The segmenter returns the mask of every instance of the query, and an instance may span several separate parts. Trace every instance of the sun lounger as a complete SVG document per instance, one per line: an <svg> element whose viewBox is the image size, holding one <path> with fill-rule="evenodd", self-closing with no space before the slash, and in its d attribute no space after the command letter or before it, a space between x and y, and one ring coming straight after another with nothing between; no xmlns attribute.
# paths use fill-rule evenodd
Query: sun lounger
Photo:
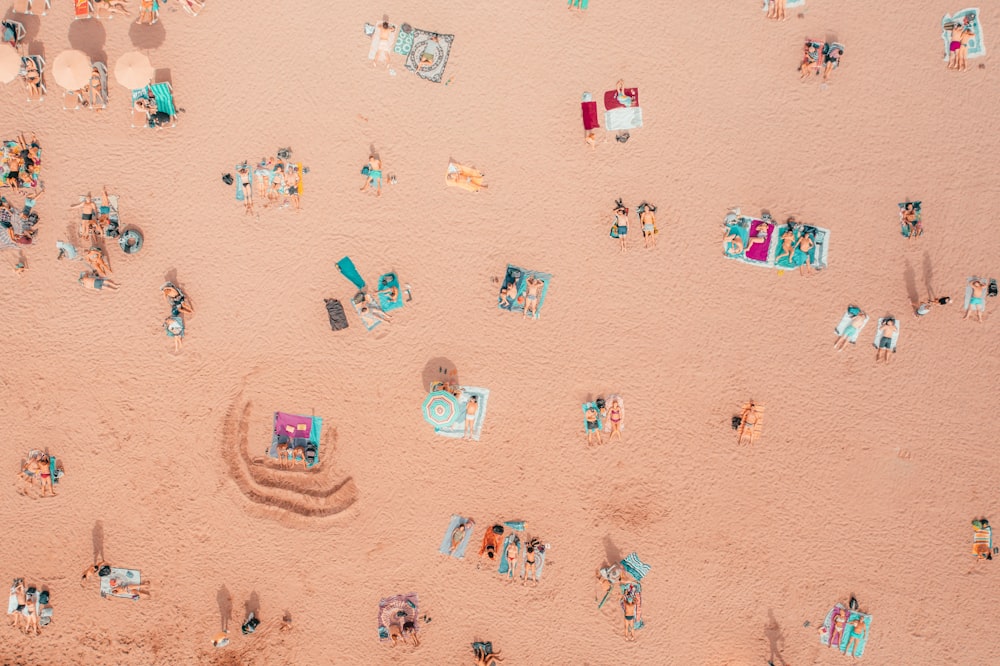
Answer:
<svg viewBox="0 0 1000 666"><path fill-rule="evenodd" d="M963 307L963 311L967 311L971 309L975 311L985 312L986 290L984 289L981 301L975 304L971 303L973 291L972 282L979 280L984 285L989 285L989 280L985 278L978 278L974 276L967 278L967 285L965 291L965 297Z"/></svg>
<svg viewBox="0 0 1000 666"><path fill-rule="evenodd" d="M405 623L413 623L414 630L418 630L418 597L416 593L398 595L380 599L378 607L378 638L380 642L390 640L389 627L394 625L401 626Z"/></svg>
<svg viewBox="0 0 1000 666"><path fill-rule="evenodd" d="M516 298L512 301L501 294L498 298L498 307L502 310L524 313L525 295L528 277L532 277L543 282L538 298L538 303L535 317L540 316L546 297L552 275L550 274L527 270L508 264L505 276L501 284L501 290L505 289L511 283L516 283Z"/></svg>
<svg viewBox="0 0 1000 666"><path fill-rule="evenodd" d="M875 339L872 345L877 349L879 348L883 337L881 330L885 322L886 318L879 318ZM896 347L899 335L900 327L900 322L898 319L894 318L896 329L891 341L889 349L894 353L896 352Z"/></svg>
<svg viewBox="0 0 1000 666"><path fill-rule="evenodd" d="M986 55L986 50L982 25L980 21L981 13L978 8L968 8L951 15L945 15L942 19L942 37L944 41L944 60L948 60L950 53L951 34L950 26L957 23L962 23L968 17L973 17L969 24L975 34L966 44L966 59L978 58Z"/></svg>
<svg viewBox="0 0 1000 666"><path fill-rule="evenodd" d="M39 74L39 81L38 86L41 90L41 94L38 101L43 100L47 91L44 81L44 74L45 62L43 57L38 55L27 55L22 57L22 64L21 73L22 79L26 74L28 61L33 62ZM30 96L27 100L33 101Z"/></svg>
<svg viewBox="0 0 1000 666"><path fill-rule="evenodd" d="M472 397L477 397L478 406L475 416L471 437L472 441L479 441L487 412L490 390L482 387L467 386L463 385L457 401L458 405L457 416L452 424L435 427L435 433L450 438L462 438L464 434L465 416L468 403Z"/></svg>
<svg viewBox="0 0 1000 666"><path fill-rule="evenodd" d="M94 62L93 67L98 70L101 81L101 89L100 94L95 96L94 90L89 88L87 93L89 104L91 109L103 109L107 107L108 101L108 72L105 63L101 62Z"/></svg>
<svg viewBox="0 0 1000 666"><path fill-rule="evenodd" d="M338 299L325 299L325 305L328 316L330 326L333 331L345 330L348 326L348 321L343 307L341 303Z"/></svg>
<svg viewBox="0 0 1000 666"><path fill-rule="evenodd" d="M268 454L272 458L279 458L277 448L279 444L289 444L293 457L299 457L304 461L307 467L312 467L319 463L319 456L320 438L322 427L322 417L306 416L280 412L274 412L272 439Z"/></svg>
<svg viewBox="0 0 1000 666"><path fill-rule="evenodd" d="M75 12L74 19L76 20L93 18L93 7L90 0L74 0L75 8Z"/></svg>
<svg viewBox="0 0 1000 666"><path fill-rule="evenodd" d="M15 49L20 53L23 47L23 43L26 36L26 29L22 23L8 19L5 19L1 22L4 33L5 42L9 32L13 37Z"/></svg>
<svg viewBox="0 0 1000 666"><path fill-rule="evenodd" d="M460 559L464 558L465 551L471 541L474 529L466 529L463 539L453 552L450 552L452 535L457 528L468 523L471 519L456 515L452 515L439 549L442 554Z"/></svg>
<svg viewBox="0 0 1000 666"><path fill-rule="evenodd" d="M45 16L50 8L50 0L14 0L12 7L12 12L15 13L26 14L30 15L36 13L37 6L41 4L41 15Z"/></svg>
<svg viewBox="0 0 1000 666"><path fill-rule="evenodd" d="M111 575L100 577L100 592L102 597L110 597L108 596L137 600L138 595L132 595L125 591L116 592L113 587L111 581L116 581L116 586L124 585L128 585L132 586L141 584L141 575L139 570L135 570L123 568L111 567Z"/></svg>
<svg viewBox="0 0 1000 666"><path fill-rule="evenodd" d="M844 314L835 329L835 332L838 337L844 335L844 332L850 324L850 322L854 315L848 310ZM856 327L853 333L846 338L852 344L856 344L859 334L871 318L866 315L864 321L860 326Z"/></svg>

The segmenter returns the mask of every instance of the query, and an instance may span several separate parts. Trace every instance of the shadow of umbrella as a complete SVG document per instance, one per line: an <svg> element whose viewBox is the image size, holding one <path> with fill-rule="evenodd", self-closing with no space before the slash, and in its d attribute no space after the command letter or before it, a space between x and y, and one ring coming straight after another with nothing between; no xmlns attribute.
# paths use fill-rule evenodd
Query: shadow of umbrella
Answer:
<svg viewBox="0 0 1000 666"><path fill-rule="evenodd" d="M432 383L440 381L447 381L452 384L459 384L458 372L456 366L449 359L442 357L436 357L429 360L422 371L421 378L421 389L428 392Z"/></svg>
<svg viewBox="0 0 1000 666"><path fill-rule="evenodd" d="M153 49L162 45L165 41L166 34L163 22L160 21L152 25L138 24L132 22L129 31L129 38L136 49Z"/></svg>
<svg viewBox="0 0 1000 666"><path fill-rule="evenodd" d="M107 63L107 55L103 49L106 42L106 32L102 21L92 20L78 20L71 23L68 34L69 42L72 49L81 51L87 54L93 61Z"/></svg>

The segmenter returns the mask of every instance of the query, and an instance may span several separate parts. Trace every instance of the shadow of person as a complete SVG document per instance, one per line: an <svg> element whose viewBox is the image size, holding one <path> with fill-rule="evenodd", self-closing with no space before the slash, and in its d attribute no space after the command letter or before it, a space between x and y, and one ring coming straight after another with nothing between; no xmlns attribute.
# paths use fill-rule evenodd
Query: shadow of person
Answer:
<svg viewBox="0 0 1000 666"><path fill-rule="evenodd" d="M221 618L221 631L227 632L232 613L232 600L231 595L226 586L222 585L218 591L217 596L217 601Z"/></svg>
<svg viewBox="0 0 1000 666"><path fill-rule="evenodd" d="M768 622L764 628L764 633L769 645L770 654L768 659L768 663L774 666L788 666L781 653L783 647L784 639L783 634L773 612L773 609L768 609Z"/></svg>
<svg viewBox="0 0 1000 666"><path fill-rule="evenodd" d="M94 561L95 563L104 561L104 529L102 520L96 520L92 531L93 551Z"/></svg>
<svg viewBox="0 0 1000 666"><path fill-rule="evenodd" d="M914 307L920 303L920 299L916 283L914 270L908 260L905 261L904 275L904 279L909 300Z"/></svg>

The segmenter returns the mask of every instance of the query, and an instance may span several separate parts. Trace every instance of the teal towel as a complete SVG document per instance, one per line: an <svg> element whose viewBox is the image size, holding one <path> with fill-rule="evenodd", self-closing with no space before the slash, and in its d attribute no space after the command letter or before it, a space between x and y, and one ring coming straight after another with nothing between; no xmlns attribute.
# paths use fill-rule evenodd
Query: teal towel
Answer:
<svg viewBox="0 0 1000 666"><path fill-rule="evenodd" d="M161 112L166 113L172 116L176 116L176 109L173 101L171 89L169 83L154 83L149 85L149 88L153 93L156 99L157 110Z"/></svg>
<svg viewBox="0 0 1000 666"><path fill-rule="evenodd" d="M360 275L353 262L349 257L345 256L336 263L336 265L344 277L350 281L359 289L364 289L366 283Z"/></svg>

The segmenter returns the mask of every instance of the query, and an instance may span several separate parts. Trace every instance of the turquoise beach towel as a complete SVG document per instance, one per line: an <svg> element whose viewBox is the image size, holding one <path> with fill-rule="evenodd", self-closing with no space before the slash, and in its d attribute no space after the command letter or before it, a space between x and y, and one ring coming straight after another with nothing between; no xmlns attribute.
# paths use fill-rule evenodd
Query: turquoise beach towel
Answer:
<svg viewBox="0 0 1000 666"><path fill-rule="evenodd" d="M749 232L747 228L737 222L727 224L727 231L726 236L734 234L738 235L741 239L745 248L749 236ZM732 252L731 242L724 241L724 252L727 257L732 258L742 258L742 254L736 254Z"/></svg>
<svg viewBox="0 0 1000 666"><path fill-rule="evenodd" d="M881 331L881 329L886 319L881 317L878 321L878 326L873 346L878 349L883 337ZM895 319L896 331L892 338L891 343L890 350L895 353L900 330L900 323L898 319Z"/></svg>
<svg viewBox="0 0 1000 666"><path fill-rule="evenodd" d="M855 658L862 657L870 632L871 616L857 611L851 611L848 617L848 623L845 627L839 648L842 653L849 654ZM859 636L856 644L851 652L847 652L847 646L852 636L855 636L854 630L850 623L854 622L857 618L864 618L866 627L863 634Z"/></svg>
<svg viewBox="0 0 1000 666"><path fill-rule="evenodd" d="M581 407L583 415L584 425L585 432L591 432L588 428L588 424L586 416L587 409L592 409L597 412L597 431L603 431L603 420L600 409L597 406L595 402L582 403Z"/></svg>
<svg viewBox="0 0 1000 666"><path fill-rule="evenodd" d="M835 329L835 332L838 337L844 334L844 332L853 317L849 312L845 312L839 323ZM868 322L870 318L866 315L863 323L858 327L856 329L852 335L848 336L848 341L852 344L856 344L859 334Z"/></svg>
<svg viewBox="0 0 1000 666"><path fill-rule="evenodd" d="M359 289L364 289L366 283L360 275L351 259L347 256L345 256L335 264L344 277L354 284Z"/></svg>
<svg viewBox="0 0 1000 666"><path fill-rule="evenodd" d="M157 110L168 114L172 117L176 115L176 109L174 105L170 83L151 83L149 87L156 99Z"/></svg>
<svg viewBox="0 0 1000 666"><path fill-rule="evenodd" d="M470 522L470 519L457 515L452 516L444 535L439 551L445 555L450 555L459 559L463 558L466 550L471 540L474 529L467 530L463 539L453 553L449 553L451 542L451 536L455 529L464 524Z"/></svg>
<svg viewBox="0 0 1000 666"><path fill-rule="evenodd" d="M501 285L501 291L513 281L517 286L517 294L514 303L506 305L506 299L498 298L498 308L512 312L524 312L525 293L527 288L527 281L529 277L541 280L543 284L538 297L538 303L535 313L535 319L540 316L547 294L552 275L550 274L527 270L508 264L506 273Z"/></svg>
<svg viewBox="0 0 1000 666"><path fill-rule="evenodd" d="M378 297L381 307L384 312L389 312L404 306L404 296L408 296L408 290L401 289L397 274L393 272L384 274L379 277L378 284ZM395 300L391 300L388 290L393 288L397 289L397 295Z"/></svg>
<svg viewBox="0 0 1000 666"><path fill-rule="evenodd" d="M988 286L989 280L985 278L978 278L973 276L968 278L965 293L965 298L963 307L963 311L969 310L973 291L971 282L978 280L982 283ZM981 304L971 305L971 309L985 312L985 307L986 291L984 290Z"/></svg>
<svg viewBox="0 0 1000 666"><path fill-rule="evenodd" d="M942 19L942 36L944 43L944 60L948 60L950 53L951 33L945 26L950 24L963 22L967 16L974 16L969 25L975 34L966 45L966 57L970 59L985 56L986 52L982 25L980 21L981 13L978 8L968 8L951 15L945 15Z"/></svg>

